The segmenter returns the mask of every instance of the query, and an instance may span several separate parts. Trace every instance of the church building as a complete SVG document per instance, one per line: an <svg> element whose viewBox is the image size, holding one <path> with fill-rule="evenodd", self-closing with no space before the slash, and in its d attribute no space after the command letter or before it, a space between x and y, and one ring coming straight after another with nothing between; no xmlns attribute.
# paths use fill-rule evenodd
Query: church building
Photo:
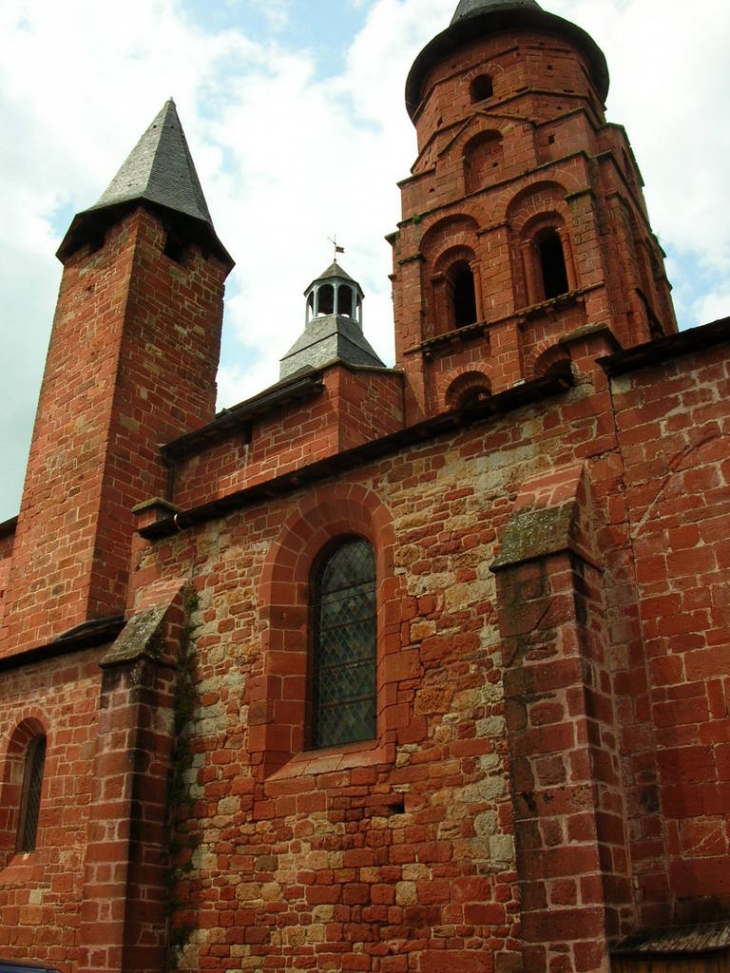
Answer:
<svg viewBox="0 0 730 973"><path fill-rule="evenodd" d="M401 187L403 212L390 237L396 362L386 367L368 341L362 288L336 259L303 293L303 334L282 356L279 382L231 409L214 411L225 285L234 262L217 235L174 104L166 103L96 205L76 215L58 251L63 272L19 515L0 526L0 956L43 963L66 973L274 973L729 973L730 960L730 318L679 333L661 248L649 222L639 170L625 130L604 117L609 78L605 57L591 36L534 0L459 0L451 23L418 54L406 81L406 105L417 134L417 157Z"/></svg>

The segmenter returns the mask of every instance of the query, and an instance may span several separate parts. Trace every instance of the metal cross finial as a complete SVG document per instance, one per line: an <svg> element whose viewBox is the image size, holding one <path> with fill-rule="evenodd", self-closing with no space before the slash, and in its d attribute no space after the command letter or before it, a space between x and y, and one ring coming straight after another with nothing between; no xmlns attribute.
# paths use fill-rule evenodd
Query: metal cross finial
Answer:
<svg viewBox="0 0 730 973"><path fill-rule="evenodd" d="M345 248L337 244L336 234L334 238L328 238L330 243L332 243L334 250L334 262L337 263L337 253L345 253Z"/></svg>

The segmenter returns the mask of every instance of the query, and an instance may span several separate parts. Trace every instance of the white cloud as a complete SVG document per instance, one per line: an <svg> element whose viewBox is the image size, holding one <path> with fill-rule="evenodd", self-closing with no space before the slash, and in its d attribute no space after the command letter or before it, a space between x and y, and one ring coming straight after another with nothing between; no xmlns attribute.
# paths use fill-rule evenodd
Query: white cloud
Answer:
<svg viewBox="0 0 730 973"><path fill-rule="evenodd" d="M5 0L0 6L0 123L4 134L0 163L0 293L3 299L4 389L0 426L6 461L0 484L0 520L15 513L59 274L51 254L73 213L93 204L167 97L174 95L219 235L238 265L229 282L224 363L219 378L221 404L230 405L278 378L278 361L302 330L304 313L302 290L333 258L328 238L336 234L347 250L341 262L365 289L364 326L372 345L390 363L393 353L389 247L383 238L401 217L397 180L406 176L415 157L415 136L403 104L405 77L418 49L448 24L457 0L349 0L367 15L339 76L321 79L311 51L286 49L277 31L264 43L254 43L242 30L206 31L177 0L129 0L117 7L91 0ZM725 0L705 0L688 17L686 3L669 0L544 0L543 6L584 26L604 49L612 74L609 119L625 124L645 178L653 225L670 254L678 304L686 323L718 316L730 288L730 223L725 173L730 129L722 124L730 76L723 43L730 34L730 7ZM226 0L230 12L252 10L275 17L271 30L294 18L303 0L260 3ZM705 295L695 292L699 265Z"/></svg>
<svg viewBox="0 0 730 973"><path fill-rule="evenodd" d="M727 57L727 39L730 35L730 7L725 0L706 0L690 9L682 0L624 0L598 4L596 0L552 0L549 8L583 26L601 46L607 57L612 80L607 104L609 119L625 125L645 181L645 190L653 226L665 249L698 255L726 280L730 271L730 221L721 215L730 205L726 172L730 146L730 128L721 122L727 114L726 94L730 87L730 62ZM679 291L693 286L679 277L674 279ZM684 325L702 323L695 316Z"/></svg>

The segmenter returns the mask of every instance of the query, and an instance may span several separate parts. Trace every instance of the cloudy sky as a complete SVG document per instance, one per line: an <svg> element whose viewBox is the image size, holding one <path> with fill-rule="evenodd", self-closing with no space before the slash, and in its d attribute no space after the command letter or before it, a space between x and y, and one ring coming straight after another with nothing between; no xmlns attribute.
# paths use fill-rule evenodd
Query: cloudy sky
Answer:
<svg viewBox="0 0 730 973"><path fill-rule="evenodd" d="M365 289L364 322L367 335L384 360L392 364L393 348L389 290L390 249L383 239L400 218L397 180L406 176L415 157L415 137L403 105L404 78L419 48L450 22L457 0L124 0L0 0L0 307L2 391L0 395L0 522L16 514L61 267L53 255L74 214L94 203L168 96L175 99L220 238L238 264L229 281L219 392L220 407L242 400L278 379L278 361L303 328L303 290L332 260L331 236L347 248L341 263ZM727 103L730 86L730 4L725 0L704 0L695 7L684 0L543 0L542 6L585 27L605 51L612 77L607 117L626 126L643 173L653 226L669 256L668 266L682 328L730 315L730 196L727 173L730 144Z"/></svg>

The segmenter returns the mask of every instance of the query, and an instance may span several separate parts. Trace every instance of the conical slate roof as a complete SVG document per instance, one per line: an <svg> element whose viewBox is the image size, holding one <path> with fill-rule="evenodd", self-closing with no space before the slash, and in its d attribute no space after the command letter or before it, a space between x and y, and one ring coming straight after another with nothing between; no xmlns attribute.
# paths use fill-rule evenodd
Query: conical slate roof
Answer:
<svg viewBox="0 0 730 973"><path fill-rule="evenodd" d="M84 211L76 217L59 251L60 258L85 242L84 237L91 231L98 233L132 204L145 202L163 208L177 225L177 229L213 249L228 262L232 262L217 238L205 198L174 102L170 98L145 132L95 206Z"/></svg>
<svg viewBox="0 0 730 973"><path fill-rule="evenodd" d="M609 79L605 56L590 36L578 26L544 10L535 0L460 0L449 27L433 39L420 53L413 64L406 83L406 108L413 119L422 100L424 83L430 70L440 61L451 56L461 48L477 38L500 32L523 28L566 39L575 45L585 56L592 78L600 97L605 100L608 91Z"/></svg>
<svg viewBox="0 0 730 973"><path fill-rule="evenodd" d="M101 208L133 200L147 200L208 223L212 227L212 221L179 118L174 101L169 99L143 135L93 209Z"/></svg>
<svg viewBox="0 0 730 973"><path fill-rule="evenodd" d="M340 280L354 286L361 296L364 296L361 288L358 282L347 273L336 260L323 272L323 273L312 281L305 291L307 295L312 287L319 283L334 280Z"/></svg>

